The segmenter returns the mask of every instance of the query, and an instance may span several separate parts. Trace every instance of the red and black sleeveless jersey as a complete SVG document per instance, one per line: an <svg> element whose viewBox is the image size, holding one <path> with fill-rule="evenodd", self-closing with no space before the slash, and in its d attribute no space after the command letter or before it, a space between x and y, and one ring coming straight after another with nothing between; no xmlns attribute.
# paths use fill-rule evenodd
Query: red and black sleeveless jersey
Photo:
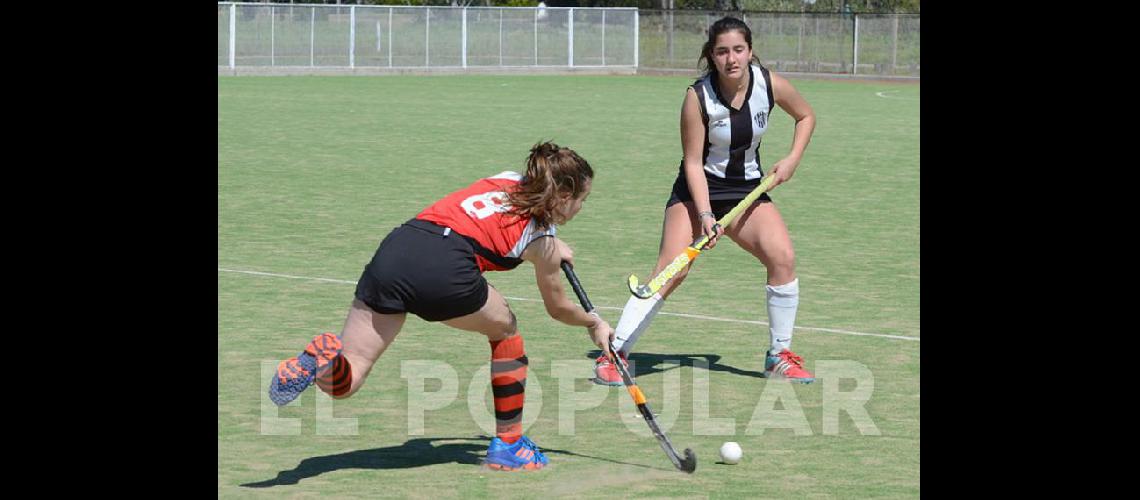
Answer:
<svg viewBox="0 0 1140 500"><path fill-rule="evenodd" d="M421 212L416 218L445 226L467 238L475 248L476 257L481 271L500 271L513 269L522 262L521 254L532 241L545 236L554 236L556 230L553 224L545 230L537 230L534 219L522 218L505 212L509 208L507 193L517 186L522 177L518 172L505 171L494 176L482 179L465 188L450 194Z"/></svg>

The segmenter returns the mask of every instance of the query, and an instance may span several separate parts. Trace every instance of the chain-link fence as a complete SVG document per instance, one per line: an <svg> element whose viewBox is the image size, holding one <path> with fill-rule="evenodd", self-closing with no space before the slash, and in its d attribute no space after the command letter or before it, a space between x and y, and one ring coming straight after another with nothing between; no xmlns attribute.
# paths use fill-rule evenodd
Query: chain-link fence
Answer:
<svg viewBox="0 0 1140 500"><path fill-rule="evenodd" d="M542 67L591 68L627 68L632 71L637 65L637 9L629 8L526 8L357 6L218 3L219 67L402 68Z"/></svg>
<svg viewBox="0 0 1140 500"><path fill-rule="evenodd" d="M857 15L857 32L854 61L857 74L920 76L920 15Z"/></svg>
<svg viewBox="0 0 1140 500"><path fill-rule="evenodd" d="M253 68L390 68L394 69L487 68L593 68L627 70L676 70L697 72L697 61L709 26L726 13L706 11L616 8L438 7L258 4L218 3L218 52L220 69ZM895 15L731 12L752 27L754 52L765 65L777 71L913 77L920 76L920 15Z"/></svg>
<svg viewBox="0 0 1140 500"><path fill-rule="evenodd" d="M919 15L861 15L790 13L729 13L746 21L753 33L753 50L762 63L776 71L892 76L919 76ZM640 69L695 70L710 25L726 14L712 11L646 10L639 11L640 22L639 35Z"/></svg>

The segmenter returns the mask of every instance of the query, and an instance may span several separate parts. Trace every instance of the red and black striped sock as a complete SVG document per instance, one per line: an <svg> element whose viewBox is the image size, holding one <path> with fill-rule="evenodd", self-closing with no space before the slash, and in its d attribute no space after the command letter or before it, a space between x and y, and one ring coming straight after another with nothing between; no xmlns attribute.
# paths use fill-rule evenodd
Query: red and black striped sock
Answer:
<svg viewBox="0 0 1140 500"><path fill-rule="evenodd" d="M341 354L336 357L331 363L331 367L327 369L320 375L316 377L316 385L324 392L334 397L342 396L348 393L351 387L352 381L352 373L351 366L348 360Z"/></svg>
<svg viewBox="0 0 1140 500"><path fill-rule="evenodd" d="M506 443L515 443L522 436L521 425L522 415L525 398L525 388L528 366L528 361L521 335L514 335L503 340L490 342L492 353L491 379L496 418L496 435Z"/></svg>

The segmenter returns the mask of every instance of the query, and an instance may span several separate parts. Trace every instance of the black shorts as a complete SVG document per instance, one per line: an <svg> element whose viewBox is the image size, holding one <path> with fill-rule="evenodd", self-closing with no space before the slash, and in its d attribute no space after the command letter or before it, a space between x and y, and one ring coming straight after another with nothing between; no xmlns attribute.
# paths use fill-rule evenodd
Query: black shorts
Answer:
<svg viewBox="0 0 1140 500"><path fill-rule="evenodd" d="M386 314L410 312L427 321L442 321L474 313L484 305L487 299L487 283L478 266L472 246L464 237L446 228L427 221L413 219L396 228L384 238L369 264L365 267L356 287L355 296L376 312Z"/></svg>
<svg viewBox="0 0 1140 500"><path fill-rule="evenodd" d="M706 175L711 209L718 220L730 211L756 187L760 184L761 179L745 181L735 181L717 178ZM680 202L689 202L693 200L682 167L674 184L669 198L666 204L666 208ZM763 193L752 205L772 201L768 193Z"/></svg>

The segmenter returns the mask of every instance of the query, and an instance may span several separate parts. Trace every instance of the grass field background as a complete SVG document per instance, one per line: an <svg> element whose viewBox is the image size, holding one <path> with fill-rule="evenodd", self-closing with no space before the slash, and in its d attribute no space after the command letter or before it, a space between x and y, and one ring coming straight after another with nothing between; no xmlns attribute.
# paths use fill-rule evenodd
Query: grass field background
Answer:
<svg viewBox="0 0 1140 500"><path fill-rule="evenodd" d="M772 193L794 240L801 293L794 347L812 371L821 360L857 363L873 374L873 393L864 407L881 434L866 436L848 414L840 411L838 433L824 433L825 381L786 389L759 377L768 340L764 302L765 269L729 240L702 256L682 288L674 294L635 349L639 382L657 413L676 416L666 431L678 448L692 447L700 459L695 475L678 473L637 419L625 389L596 387L587 380L593 347L583 330L549 320L541 305L530 265L486 277L510 300L525 338L530 364L526 417L538 416L526 432L548 453L553 467L533 474L494 473L477 466L488 443L467 405L468 388L485 389L489 349L484 337L409 317L401 335L375 366L365 386L353 397L333 404L334 417L356 420L355 435L319 435L315 389L277 414L301 422L297 435L266 435L261 427L267 398L262 366L296 354L317 332L339 331L361 269L386 233L447 193L502 170L521 170L530 145L546 138L577 150L597 171L593 193L577 218L558 232L575 250L576 268L594 303L614 326L627 297L626 274L648 275L655 260L663 208L681 156L678 129L679 106L690 77L497 76L394 76L386 77L218 77L218 494L225 497L407 496L412 497L522 497L576 495L751 497L917 497L919 493L919 303L919 85L792 79L819 117L815 135L795 178ZM402 360L432 360L452 366L459 377L456 401L425 416L423 435L408 435L408 380L400 377ZM583 363L571 400L607 392L601 405L576 413L573 434L559 431L559 382L552 369L567 363ZM783 394L778 410L799 407L811 428L805 436L788 428L748 429L764 395ZM786 155L792 136L790 117L775 110L761 153L765 166ZM710 435L694 408L694 384L708 388L709 417L735 420L728 435ZM723 441L739 441L745 453L739 466L718 465L717 449ZM844 379L838 390L851 391L857 383Z"/></svg>

